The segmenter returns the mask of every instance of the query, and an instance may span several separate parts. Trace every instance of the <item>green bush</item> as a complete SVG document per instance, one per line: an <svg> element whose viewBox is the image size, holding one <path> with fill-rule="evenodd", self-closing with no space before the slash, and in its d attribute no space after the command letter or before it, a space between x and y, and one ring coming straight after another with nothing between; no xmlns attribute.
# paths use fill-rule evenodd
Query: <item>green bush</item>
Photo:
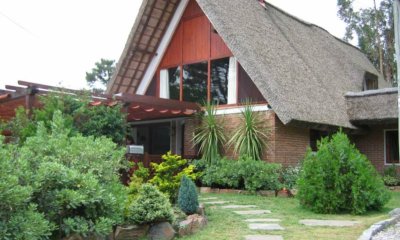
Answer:
<svg viewBox="0 0 400 240"><path fill-rule="evenodd" d="M129 212L128 221L138 224L144 224L165 221L173 222L174 218L173 210L169 202L167 197L162 194L157 188L149 184L144 184L141 188L138 196L133 202L129 208Z"/></svg>
<svg viewBox="0 0 400 240"><path fill-rule="evenodd" d="M50 130L41 121L36 127L37 131L35 135L27 138L20 146L9 144L7 149L15 148L14 152L10 152L0 155L12 163L13 171L17 170L23 173L15 176L13 181L23 186L20 197L24 199L23 206L32 206L31 211L42 213L48 223L42 224L38 221L37 226L32 222L30 226L40 230L43 225L55 227L52 237L63 237L69 234L76 233L84 236L101 235L108 235L112 230L113 225L121 223L123 219L123 212L126 199L126 188L120 183L118 173L120 169L125 167L124 148L120 148L109 139L102 137L97 138L91 137L84 137L79 134L70 136L71 129L66 125L60 111L55 111L53 119L49 124ZM37 219L42 215L31 215L31 217ZM19 202L14 198L14 204Z"/></svg>
<svg viewBox="0 0 400 240"><path fill-rule="evenodd" d="M389 175L385 175L384 177L383 175L383 180L385 185L388 186L396 186L398 185L400 181L395 177Z"/></svg>
<svg viewBox="0 0 400 240"><path fill-rule="evenodd" d="M194 165L189 165L187 160L178 155L171 154L171 151L162 156L163 162L159 164L153 162L151 165L154 171L154 177L148 181L154 185L162 192L168 196L171 202L175 202L177 197L181 178L185 175L194 180L196 179L196 174L193 173L194 169Z"/></svg>
<svg viewBox="0 0 400 240"><path fill-rule="evenodd" d="M178 196L178 205L182 211L189 215L189 214L193 214L197 212L199 205L197 192L195 184L189 178L185 176L182 177L182 178Z"/></svg>
<svg viewBox="0 0 400 240"><path fill-rule="evenodd" d="M234 188L245 189L250 191L263 190L276 190L280 189L281 185L279 181L279 174L282 166L278 164L267 163L262 161L255 161L247 157L236 160L220 159L216 165L209 166L205 169L201 178L202 183L207 186L225 188Z"/></svg>
<svg viewBox="0 0 400 240"><path fill-rule="evenodd" d="M326 138L322 139L318 146L318 150L315 154L308 149L298 183L298 195L301 205L315 212L322 213L334 213L349 212L355 214L362 214L369 210L374 210L381 209L388 201L390 196L385 187L382 180L374 168L364 155L359 152L344 133L338 132L330 139Z"/></svg>
<svg viewBox="0 0 400 240"><path fill-rule="evenodd" d="M301 166L290 166L283 169L281 175L281 179L283 187L289 190L293 189L296 187L297 181L298 180L301 169Z"/></svg>

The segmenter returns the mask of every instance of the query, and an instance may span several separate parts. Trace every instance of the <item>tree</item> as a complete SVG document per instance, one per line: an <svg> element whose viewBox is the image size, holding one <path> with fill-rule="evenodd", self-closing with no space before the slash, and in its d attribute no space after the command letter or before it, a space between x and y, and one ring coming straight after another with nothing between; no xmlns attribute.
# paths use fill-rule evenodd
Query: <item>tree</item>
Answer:
<svg viewBox="0 0 400 240"><path fill-rule="evenodd" d="M394 41L394 30L393 7L393 0L384 0L380 1L379 9L377 6L376 0L372 0L374 5L373 7L356 10L353 5L354 0L337 0L338 11L338 15L347 25L344 40L348 42L354 38L353 34L357 35L358 42L358 46L367 56L384 77L388 81L394 85L397 84L396 75L396 67Z"/></svg>
<svg viewBox="0 0 400 240"><path fill-rule="evenodd" d="M95 68L92 69L91 72L86 72L86 80L89 86L95 91L103 91L103 88L107 86L108 82L110 81L115 70L115 60L110 60L101 58L100 62L95 62Z"/></svg>

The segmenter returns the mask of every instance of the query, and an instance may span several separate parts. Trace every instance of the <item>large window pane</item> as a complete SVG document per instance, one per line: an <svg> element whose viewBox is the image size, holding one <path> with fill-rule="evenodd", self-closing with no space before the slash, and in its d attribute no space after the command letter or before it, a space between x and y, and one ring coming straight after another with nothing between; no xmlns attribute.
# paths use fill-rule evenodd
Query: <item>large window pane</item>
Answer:
<svg viewBox="0 0 400 240"><path fill-rule="evenodd" d="M211 101L216 104L227 104L228 102L228 82L229 62L229 58L226 58L222 59L211 61Z"/></svg>
<svg viewBox="0 0 400 240"><path fill-rule="evenodd" d="M399 164L399 148L398 135L398 131L386 131L385 134L385 140L386 144L385 148L386 152L386 164Z"/></svg>
<svg viewBox="0 0 400 240"><path fill-rule="evenodd" d="M201 103L205 103L207 100L207 84L208 62L202 62L200 63L192 64L183 66L183 101L187 101Z"/></svg>
<svg viewBox="0 0 400 240"><path fill-rule="evenodd" d="M169 87L169 99L181 100L180 99L180 67L174 67L176 68L172 68L168 69Z"/></svg>

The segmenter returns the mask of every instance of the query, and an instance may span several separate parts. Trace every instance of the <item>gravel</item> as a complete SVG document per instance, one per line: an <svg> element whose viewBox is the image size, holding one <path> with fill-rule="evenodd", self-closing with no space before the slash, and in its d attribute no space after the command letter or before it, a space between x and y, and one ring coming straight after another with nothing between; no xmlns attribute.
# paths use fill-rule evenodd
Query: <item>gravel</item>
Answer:
<svg viewBox="0 0 400 240"><path fill-rule="evenodd" d="M400 222L399 222L394 225L380 232L371 239L373 240L396 240L400 239Z"/></svg>

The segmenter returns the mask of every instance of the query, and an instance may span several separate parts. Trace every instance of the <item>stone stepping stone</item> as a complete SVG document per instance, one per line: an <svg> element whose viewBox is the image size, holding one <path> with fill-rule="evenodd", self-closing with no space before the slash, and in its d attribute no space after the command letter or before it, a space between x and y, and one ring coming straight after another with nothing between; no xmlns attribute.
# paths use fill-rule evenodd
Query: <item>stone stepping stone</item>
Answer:
<svg viewBox="0 0 400 240"><path fill-rule="evenodd" d="M271 213L271 211L269 210L249 210L245 211L234 211L234 213L241 215L259 215Z"/></svg>
<svg viewBox="0 0 400 240"><path fill-rule="evenodd" d="M204 198L200 198L198 199L204 201L211 200L216 200L219 198L215 197L208 197Z"/></svg>
<svg viewBox="0 0 400 240"><path fill-rule="evenodd" d="M220 208L229 209L233 209L248 208L255 208L258 206L254 205L225 205L227 206L223 206Z"/></svg>
<svg viewBox="0 0 400 240"><path fill-rule="evenodd" d="M308 226L318 226L337 227L351 227L360 224L360 222L358 221L339 220L325 220L307 219L303 219L305 220L300 220L299 223Z"/></svg>
<svg viewBox="0 0 400 240"><path fill-rule="evenodd" d="M283 237L279 235L247 235L246 237L245 235L245 240L283 240Z"/></svg>
<svg viewBox="0 0 400 240"><path fill-rule="evenodd" d="M245 222L255 223L268 222L278 222L282 221L280 219L264 218L259 218L257 219L246 219Z"/></svg>
<svg viewBox="0 0 400 240"><path fill-rule="evenodd" d="M277 230L284 230L284 229L281 225L274 223L270 224L260 223L252 223L248 225L251 230L266 230L270 231Z"/></svg>
<svg viewBox="0 0 400 240"><path fill-rule="evenodd" d="M229 203L228 201L211 201L209 202L204 202L204 204L215 205L217 205Z"/></svg>

